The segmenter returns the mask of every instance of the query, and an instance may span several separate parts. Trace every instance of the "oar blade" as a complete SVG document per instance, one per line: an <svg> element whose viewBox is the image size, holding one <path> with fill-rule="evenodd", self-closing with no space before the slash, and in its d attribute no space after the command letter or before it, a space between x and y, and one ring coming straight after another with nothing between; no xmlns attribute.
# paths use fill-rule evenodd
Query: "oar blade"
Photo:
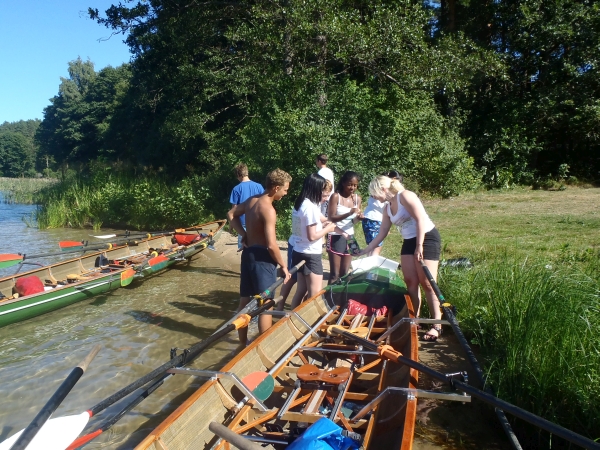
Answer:
<svg viewBox="0 0 600 450"><path fill-rule="evenodd" d="M62 251L70 251L74 250L83 249L85 245L85 243L81 241L63 241L59 242L59 247L60 247Z"/></svg>
<svg viewBox="0 0 600 450"><path fill-rule="evenodd" d="M108 239L112 238L117 237L117 234L110 234L106 235L89 235L92 237L100 239Z"/></svg>
<svg viewBox="0 0 600 450"><path fill-rule="evenodd" d="M169 260L169 258L163 255L160 255L155 257L148 260L148 264L152 269L153 273L161 270L165 268L166 267Z"/></svg>
<svg viewBox="0 0 600 450"><path fill-rule="evenodd" d="M2 254L4 255L0 255L0 268L5 268L10 267L19 263L24 260L22 255L14 254Z"/></svg>
<svg viewBox="0 0 600 450"><path fill-rule="evenodd" d="M127 269L121 273L121 286L124 287L130 285L133 280L136 272L133 268L129 268Z"/></svg>
<svg viewBox="0 0 600 450"><path fill-rule="evenodd" d="M83 430L89 421L90 416L87 411L80 414L60 417L48 420L42 427L27 447L27 450L63 450L71 444ZM0 444L0 450L9 450L17 440L24 430L23 429Z"/></svg>
<svg viewBox="0 0 600 450"><path fill-rule="evenodd" d="M244 377L242 381L248 388L253 394L257 398L262 402L269 398L272 393L274 389L274 378L268 373L258 371L260 372L254 372Z"/></svg>

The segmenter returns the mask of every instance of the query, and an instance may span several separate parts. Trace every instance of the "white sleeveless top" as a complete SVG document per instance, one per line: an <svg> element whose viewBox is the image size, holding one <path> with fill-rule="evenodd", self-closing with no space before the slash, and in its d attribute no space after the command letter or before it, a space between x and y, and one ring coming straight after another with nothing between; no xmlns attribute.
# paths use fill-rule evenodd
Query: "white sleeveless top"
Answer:
<svg viewBox="0 0 600 450"><path fill-rule="evenodd" d="M352 220L357 214L353 214L348 217L336 223L337 226L349 235L354 235L354 226ZM338 202L336 210L336 214L340 215L350 212L351 208L340 204L341 194L340 196L338 192ZM356 194L352 196L352 198L355 208L357 205L357 196ZM339 234L334 232L333 235L337 235Z"/></svg>
<svg viewBox="0 0 600 450"><path fill-rule="evenodd" d="M398 207L396 214L392 216L390 204L387 205L387 213L392 223L397 226L401 234L404 239L411 239L417 237L417 230L416 221L409 213L400 201L400 193L396 195L396 200ZM425 232L431 231L435 226L427 214L425 212Z"/></svg>

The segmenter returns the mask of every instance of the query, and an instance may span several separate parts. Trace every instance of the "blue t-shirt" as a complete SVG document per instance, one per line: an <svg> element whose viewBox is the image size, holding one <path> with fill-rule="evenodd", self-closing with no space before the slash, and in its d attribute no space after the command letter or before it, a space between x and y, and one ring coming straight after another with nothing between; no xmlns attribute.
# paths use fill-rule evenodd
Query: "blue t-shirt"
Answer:
<svg viewBox="0 0 600 450"><path fill-rule="evenodd" d="M230 203L233 205L237 205L242 203L252 196L259 195L264 193L264 189L262 185L253 181L246 181L238 184L232 191L230 198ZM242 215L240 218L241 223L244 228L246 227L245 220L245 215Z"/></svg>

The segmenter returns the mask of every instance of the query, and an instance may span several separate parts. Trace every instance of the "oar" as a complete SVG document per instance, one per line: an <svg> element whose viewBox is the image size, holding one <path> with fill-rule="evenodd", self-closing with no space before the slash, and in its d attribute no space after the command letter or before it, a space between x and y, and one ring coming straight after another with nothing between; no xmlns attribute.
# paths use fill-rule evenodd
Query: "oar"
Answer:
<svg viewBox="0 0 600 450"><path fill-rule="evenodd" d="M177 233L182 233L186 232L186 228L178 228L180 229L158 231L152 232L131 232L127 231L123 234L94 235L89 235L99 239L107 239L124 236L126 237L135 236L142 236L150 238L156 236L172 234Z"/></svg>
<svg viewBox="0 0 600 450"><path fill-rule="evenodd" d="M52 427L44 427L50 416L55 411L78 381L86 370L88 366L100 349L100 345L96 345L83 361L76 366L32 421L25 429L13 436L2 444L2 448L6 446L12 450L22 450L28 447L30 443L34 446L48 449L61 447L51 445L47 442L49 438L59 439L63 436L57 436L52 433ZM32 441L37 435L37 439L33 442Z"/></svg>
<svg viewBox="0 0 600 450"><path fill-rule="evenodd" d="M389 345L379 345L367 339L361 338L349 332L334 328L333 333L354 341L360 344L366 349L378 352L382 358L404 365L417 370L439 380L449 383L453 388L458 389L475 397L493 406L501 409L512 414L517 417L566 440L587 449L600 450L600 444L540 417L463 382L404 356Z"/></svg>
<svg viewBox="0 0 600 450"><path fill-rule="evenodd" d="M473 352L460 328L453 311L449 303L445 303L445 298L438 286L429 269L423 261L420 261L424 272L439 300L441 308L450 324L459 342L465 351L466 355L476 374L479 381L484 388L484 391L492 395L495 395L491 387L487 384L482 370ZM495 412L504 431L511 444L515 450L521 450L522 448L504 412L500 409L494 408Z"/></svg>
<svg viewBox="0 0 600 450"><path fill-rule="evenodd" d="M262 306L257 308L257 299L263 301L285 280L280 277L274 284L261 293L256 295L254 300L229 320L207 339L196 344L171 360L102 401L87 411L90 417L94 416L139 388L152 381L151 385L138 395L119 412L100 426L94 431L74 440L68 449L75 449L85 444L109 429L128 412L138 405L153 392L164 383L164 381L174 375L165 372L174 367L182 367L190 363L203 351L222 337L234 330L247 325L250 320L273 306L275 302L270 299L264 302ZM305 262L301 262L289 270L291 274L295 273ZM76 438L80 431L71 438Z"/></svg>
<svg viewBox="0 0 600 450"><path fill-rule="evenodd" d="M113 244L98 244L91 246L85 246L81 248L73 249L60 252L53 252L41 254L27 255L29 254L0 254L0 268L6 268L20 263L25 260L30 259L41 258L61 255L69 253L75 253L91 251L110 250L113 246Z"/></svg>

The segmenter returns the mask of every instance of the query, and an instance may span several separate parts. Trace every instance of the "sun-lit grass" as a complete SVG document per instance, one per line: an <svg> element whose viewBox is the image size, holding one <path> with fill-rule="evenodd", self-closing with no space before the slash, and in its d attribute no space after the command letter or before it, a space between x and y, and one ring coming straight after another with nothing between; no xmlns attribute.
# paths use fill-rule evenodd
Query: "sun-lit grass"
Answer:
<svg viewBox="0 0 600 450"><path fill-rule="evenodd" d="M524 189L484 192L462 195L453 199L424 201L425 208L441 232L443 243L443 259L466 257L474 264L472 269L441 269L439 285L447 300L456 306L463 331L478 346L483 358L484 368L499 396L537 414L595 439L600 437L600 189L569 188L564 191L535 191ZM382 255L398 261L402 239L394 229L385 241ZM356 234L363 246L362 232L357 227Z"/></svg>
<svg viewBox="0 0 600 450"><path fill-rule="evenodd" d="M34 203L34 197L40 190L58 181L54 179L40 178L14 178L0 177L0 191L2 194L2 200L6 203L11 203L30 204Z"/></svg>

